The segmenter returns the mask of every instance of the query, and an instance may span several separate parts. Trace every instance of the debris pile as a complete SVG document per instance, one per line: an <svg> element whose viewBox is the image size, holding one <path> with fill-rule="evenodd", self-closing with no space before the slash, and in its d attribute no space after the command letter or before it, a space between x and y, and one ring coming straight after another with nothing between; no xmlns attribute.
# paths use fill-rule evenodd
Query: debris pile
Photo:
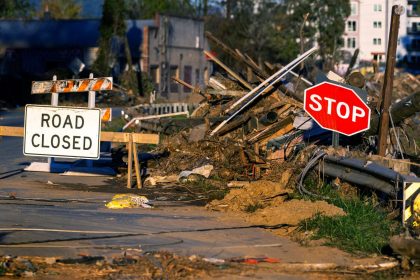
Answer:
<svg viewBox="0 0 420 280"><path fill-rule="evenodd" d="M315 66L315 62L309 59L317 49L308 50L286 66L276 65L266 62L262 65L258 64L247 55L230 48L207 32L207 37L244 68L235 70L226 65L211 53L205 53L217 65L215 74L210 77L206 89L191 85L174 76L174 81L192 89L192 94L202 100L188 118L161 118L152 123L142 122L136 128L142 131L160 132L163 137L161 143L154 152L167 155L148 163L150 177L146 181L146 186L169 182L176 184L215 180L229 189L224 198L218 197L206 205L209 210L236 213L252 224L273 226L283 224L295 227L302 221L318 214L329 216L342 216L347 214L342 209L325 201L325 197L305 187L304 182L311 170L316 170L319 181L327 182L340 189L341 195L358 196L360 192L352 190L353 186L358 186L388 201L394 201L402 196L402 184L419 175L420 132L418 128L420 107L420 79L410 74L400 73L395 77L393 101L389 109L390 121L385 157L378 156L378 134L383 74L379 73L365 77L357 70L351 71L343 77L331 71L326 74ZM336 134L323 128L310 118L304 109L304 93L306 89L326 81L351 90L371 109L370 128L354 136ZM300 199L306 195L312 196L313 201ZM205 175L199 172L206 170Z"/></svg>
<svg viewBox="0 0 420 280"><path fill-rule="evenodd" d="M314 62L305 63L316 50L312 48L284 67L266 62L264 65L259 65L248 56L230 48L211 34L207 33L208 38L239 63L244 66L243 71L236 72L210 53L205 52L218 66L219 71L210 77L207 87L203 90L176 77L172 77L175 81L194 89L192 95L201 96L201 102L191 114L191 118L160 118L154 121L137 123L138 129L142 131L159 132L166 136L156 151L161 153L169 151L168 159L160 163L156 175L172 175L208 164L214 165L211 175L227 180L253 180L270 174L275 167L290 161L305 147L313 143L317 145L330 145L333 138L331 132L323 129L303 111L303 100L304 90L317 83L328 81L345 84L365 96L372 113L370 129L357 137L346 137L340 134L339 143L351 151L359 152L363 155L376 153L377 139L373 136L377 134L379 116L377 114L383 74L379 73L366 78L355 70L344 78L331 71L326 75L315 67ZM394 103L392 108L392 128L390 132L387 157L399 157L404 153L419 157L416 140L419 132L414 127L420 106L419 90L420 80L411 74L399 74L394 81ZM307 65L302 68L303 62ZM412 107L407 108L406 103Z"/></svg>

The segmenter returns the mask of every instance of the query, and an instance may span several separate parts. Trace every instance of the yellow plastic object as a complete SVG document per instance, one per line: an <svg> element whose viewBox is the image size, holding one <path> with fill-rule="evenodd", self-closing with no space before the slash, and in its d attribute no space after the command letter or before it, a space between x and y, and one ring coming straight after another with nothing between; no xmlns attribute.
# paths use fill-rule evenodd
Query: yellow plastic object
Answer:
<svg viewBox="0 0 420 280"><path fill-rule="evenodd" d="M152 206L148 204L150 202L149 201L145 196L141 196L132 194L118 194L113 197L111 201L104 205L108 208L111 209L136 208L139 207L148 208L152 208Z"/></svg>

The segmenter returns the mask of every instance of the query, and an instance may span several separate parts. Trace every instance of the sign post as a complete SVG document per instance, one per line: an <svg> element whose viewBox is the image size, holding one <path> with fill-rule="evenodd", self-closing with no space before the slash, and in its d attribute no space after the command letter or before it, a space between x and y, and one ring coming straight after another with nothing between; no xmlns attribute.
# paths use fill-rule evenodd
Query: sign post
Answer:
<svg viewBox="0 0 420 280"><path fill-rule="evenodd" d="M304 97L304 109L322 128L349 136L352 136L370 128L370 118L371 110L359 96L356 92L349 88L329 82L323 82L305 90Z"/></svg>

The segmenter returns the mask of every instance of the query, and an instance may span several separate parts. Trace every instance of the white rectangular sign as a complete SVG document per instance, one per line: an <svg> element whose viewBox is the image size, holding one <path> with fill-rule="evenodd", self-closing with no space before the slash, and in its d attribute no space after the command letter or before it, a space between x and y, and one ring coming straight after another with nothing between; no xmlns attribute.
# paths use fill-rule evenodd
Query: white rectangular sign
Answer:
<svg viewBox="0 0 420 280"><path fill-rule="evenodd" d="M100 155L101 110L97 108L95 109L64 107L57 107L37 105L27 105L25 109L24 140L23 154L29 156L41 156L71 158L98 159Z"/></svg>

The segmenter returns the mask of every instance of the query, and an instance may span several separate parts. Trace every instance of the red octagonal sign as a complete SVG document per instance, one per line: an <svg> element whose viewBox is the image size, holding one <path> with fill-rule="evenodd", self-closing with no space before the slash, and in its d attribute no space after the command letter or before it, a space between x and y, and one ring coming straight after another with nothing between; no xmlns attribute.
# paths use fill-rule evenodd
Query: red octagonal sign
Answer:
<svg viewBox="0 0 420 280"><path fill-rule="evenodd" d="M370 109L356 93L356 92L348 88L328 82L323 82L305 90L304 97L304 109L322 128L338 132L350 136L369 129L370 125Z"/></svg>

